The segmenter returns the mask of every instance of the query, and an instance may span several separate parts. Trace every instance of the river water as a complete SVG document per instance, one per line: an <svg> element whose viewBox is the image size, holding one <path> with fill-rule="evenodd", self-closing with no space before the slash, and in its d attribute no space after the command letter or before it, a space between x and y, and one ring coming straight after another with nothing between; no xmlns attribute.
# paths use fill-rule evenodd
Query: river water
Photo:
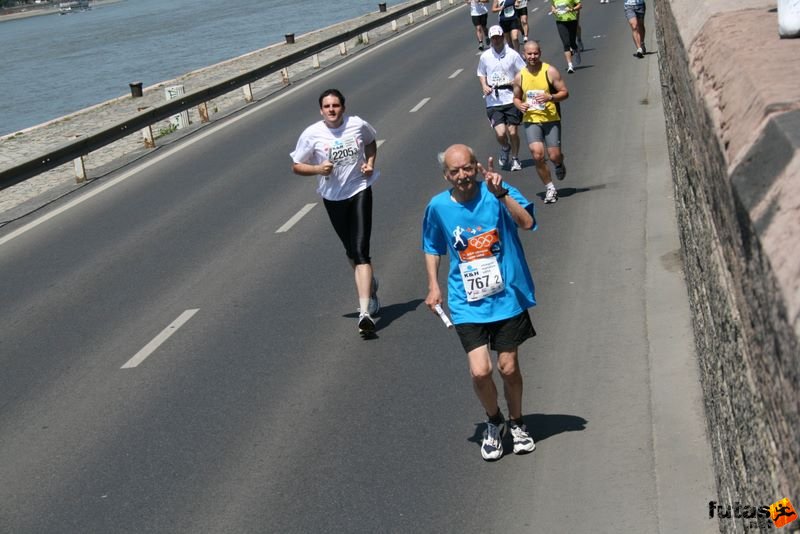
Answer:
<svg viewBox="0 0 800 534"><path fill-rule="evenodd" d="M130 93L129 82L141 81L145 87L224 60L283 41L286 33L301 34L378 10L379 1L393 6L401 1L371 0L305 0L301 1L254 0L122 0L120 2L97 5L88 11L64 15L54 14L0 22L0 136L23 129L110 99Z"/></svg>

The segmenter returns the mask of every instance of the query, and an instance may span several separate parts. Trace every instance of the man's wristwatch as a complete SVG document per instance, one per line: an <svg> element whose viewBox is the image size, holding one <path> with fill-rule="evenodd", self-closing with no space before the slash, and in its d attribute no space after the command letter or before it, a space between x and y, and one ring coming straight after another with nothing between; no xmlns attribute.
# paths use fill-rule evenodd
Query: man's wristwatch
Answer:
<svg viewBox="0 0 800 534"><path fill-rule="evenodd" d="M494 196L499 199L500 199L508 195L509 194L509 190L506 188L504 188L500 193L496 193Z"/></svg>

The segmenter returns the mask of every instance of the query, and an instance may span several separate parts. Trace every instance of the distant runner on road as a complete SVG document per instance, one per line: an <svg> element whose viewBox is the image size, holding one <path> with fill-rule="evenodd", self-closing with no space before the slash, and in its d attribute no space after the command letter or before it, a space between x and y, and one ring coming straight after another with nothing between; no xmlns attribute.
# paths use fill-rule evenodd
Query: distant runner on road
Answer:
<svg viewBox="0 0 800 534"><path fill-rule="evenodd" d="M491 0L465 0L470 7L470 14L472 22L475 28L478 45L479 50L483 51L489 43L489 39L487 34L488 12L489 9L487 5Z"/></svg>
<svg viewBox="0 0 800 534"><path fill-rule="evenodd" d="M345 97L336 89L327 89L319 97L320 114L324 118L305 129L298 140L296 148L290 155L293 161L292 170L297 175L319 177L318 193L322 196L330 221L343 244L354 273L359 303L358 329L362 335L369 336L375 332L375 321L373 317L380 309L377 293L378 285L374 277L370 254L370 245L372 214L372 185L379 176L379 172L374 170L377 148L376 131L369 123L356 116L345 116Z"/></svg>
<svg viewBox="0 0 800 534"><path fill-rule="evenodd" d="M645 24L644 20L646 12L645 0L625 0L624 5L625 15L631 28L633 41L636 48L634 55L639 58L643 58L646 53L645 40Z"/></svg>
<svg viewBox="0 0 800 534"><path fill-rule="evenodd" d="M492 376L491 351L497 351L497 366L503 381L514 454L534 451L535 444L522 419L523 381L518 362L518 347L527 339L536 335L527 309L535 306L534 287L517 229L535 230L534 206L516 188L504 183L502 176L494 171L491 157L485 169L479 164L473 150L465 145L451 145L442 156L443 175L451 188L433 197L427 207L423 221L422 240L429 289L425 302L434 314L444 298L438 279L441 256L450 255L447 282L448 307L467 358L475 392L488 418L481 446L481 456L488 461L500 459L503 453L502 439L507 425L498 403L498 391Z"/></svg>
<svg viewBox="0 0 800 534"><path fill-rule="evenodd" d="M491 47L480 55L477 72L487 110L487 116L501 150L498 167L505 169L510 165L510 170L517 171L522 169L518 156L520 142L518 129L522 116L513 103L513 88L512 83L515 75L525 66L525 62L519 54L505 43L501 26L495 25L489 28Z"/></svg>

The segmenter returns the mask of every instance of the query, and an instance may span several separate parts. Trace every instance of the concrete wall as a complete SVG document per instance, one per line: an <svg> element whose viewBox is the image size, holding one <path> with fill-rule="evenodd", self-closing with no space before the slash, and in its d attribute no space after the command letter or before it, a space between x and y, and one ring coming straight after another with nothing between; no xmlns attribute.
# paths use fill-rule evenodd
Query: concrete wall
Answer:
<svg viewBox="0 0 800 534"><path fill-rule="evenodd" d="M695 325L695 335L717 482L717 495L698 496L698 507L707 499L727 504L768 505L784 497L800 506L800 273L800 39L779 39L775 0L651 0L648 7L655 10L663 96L685 268ZM720 519L722 532L740 532L750 525L747 519Z"/></svg>

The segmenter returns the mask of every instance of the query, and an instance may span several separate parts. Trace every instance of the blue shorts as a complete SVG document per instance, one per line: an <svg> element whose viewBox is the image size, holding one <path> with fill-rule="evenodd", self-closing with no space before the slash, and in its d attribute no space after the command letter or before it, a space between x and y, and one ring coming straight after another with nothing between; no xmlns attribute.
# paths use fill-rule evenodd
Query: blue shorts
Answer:
<svg viewBox="0 0 800 534"><path fill-rule="evenodd" d="M625 6L625 15L627 20L634 19L632 18L644 19L645 15L646 8L644 4L637 6Z"/></svg>

